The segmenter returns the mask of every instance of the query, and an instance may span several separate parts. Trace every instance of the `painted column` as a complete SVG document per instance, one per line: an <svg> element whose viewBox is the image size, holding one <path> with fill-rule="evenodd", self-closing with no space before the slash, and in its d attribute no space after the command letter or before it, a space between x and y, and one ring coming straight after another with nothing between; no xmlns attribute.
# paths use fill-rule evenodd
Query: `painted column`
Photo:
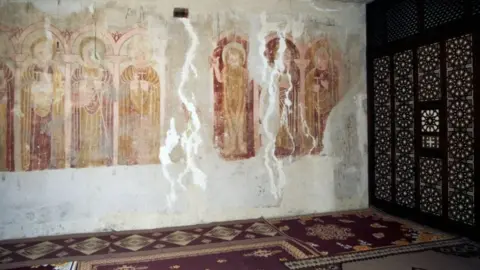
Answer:
<svg viewBox="0 0 480 270"><path fill-rule="evenodd" d="M71 63L66 62L65 70L64 101L64 109L65 117L64 115L65 122L64 126L65 142L65 168L71 168L71 142L72 120L72 116L71 93Z"/></svg>

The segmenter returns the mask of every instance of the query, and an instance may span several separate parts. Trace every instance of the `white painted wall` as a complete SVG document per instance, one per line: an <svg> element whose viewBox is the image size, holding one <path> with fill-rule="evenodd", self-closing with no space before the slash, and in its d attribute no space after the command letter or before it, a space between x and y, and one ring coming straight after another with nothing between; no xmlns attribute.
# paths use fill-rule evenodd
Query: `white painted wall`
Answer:
<svg viewBox="0 0 480 270"><path fill-rule="evenodd" d="M99 231L156 228L234 219L281 216L317 212L323 212L367 207L367 143L365 61L365 14L363 5L336 2L297 0L245 0L241 1L219 0L191 1L187 0L159 1L142 0L136 1L61 1L57 8L57 0L41 0L33 2L33 6L43 11L27 11L22 1L1 2L0 7L0 25L24 27L39 20L44 11L54 23L74 28L82 25L81 17L89 13L85 10L94 4L102 13L102 22L106 28L113 30L132 25L138 18L140 7L149 12L144 15L159 24L149 24L152 32L162 28L169 35L163 39L168 45L165 54L168 62L166 116L162 133L165 140L170 119L174 119L179 134L185 130L183 113L178 103L178 89L190 39L183 24L172 18L173 7L186 7L190 9L192 29L198 35L199 45L194 53L192 64L198 69L198 77L188 76L185 82L185 93L194 93L200 124L198 133L202 142L193 158L197 172L186 176L181 183L176 180L186 166L185 154L177 154L179 146L171 153L173 164L22 172L0 172L0 239ZM207 59L217 35L217 17L221 28L228 28L247 33L251 38L250 71L264 89L268 88L267 82L262 80L263 60L258 56L262 38L272 29L282 30L286 22L294 22L302 33L298 40L325 33L335 37L343 54L345 73L343 84L343 98L331 112L324 138L325 149L321 155L284 159L277 163L271 160L271 153L265 153L265 141L255 157L247 160L228 162L219 157L213 145L213 98L210 72ZM264 161L268 158L275 175L270 178ZM175 185L171 184L165 176L165 170L171 175ZM325 22L334 20L336 26L325 26ZM125 16L129 7L136 15ZM167 200L172 194L176 195L176 200Z"/></svg>

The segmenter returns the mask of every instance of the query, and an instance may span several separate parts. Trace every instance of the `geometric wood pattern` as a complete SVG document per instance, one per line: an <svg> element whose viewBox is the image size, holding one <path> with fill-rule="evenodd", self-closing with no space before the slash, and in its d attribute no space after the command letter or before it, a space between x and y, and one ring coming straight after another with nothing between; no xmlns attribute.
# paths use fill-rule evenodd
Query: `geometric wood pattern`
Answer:
<svg viewBox="0 0 480 270"><path fill-rule="evenodd" d="M391 120L391 105L390 98L391 94L390 73L390 58L386 56L374 60L374 107L376 120L374 128L375 138L374 162L375 188L374 196L378 199L386 201L391 201L392 197L391 191L392 185L392 156L390 143L392 139Z"/></svg>
<svg viewBox="0 0 480 270"><path fill-rule="evenodd" d="M442 214L442 159L434 158L420 157L420 174L419 178L420 184L420 210L423 212L439 216L443 215Z"/></svg>
<svg viewBox="0 0 480 270"><path fill-rule="evenodd" d="M459 19L463 16L464 10L464 0L425 0L425 28L431 28Z"/></svg>
<svg viewBox="0 0 480 270"><path fill-rule="evenodd" d="M389 10L388 9L386 18L387 22L387 35L388 41L394 41L418 33L417 23L418 17L417 6L415 0L406 0L397 4Z"/></svg>
<svg viewBox="0 0 480 270"><path fill-rule="evenodd" d="M474 115L473 98L473 62L472 35L468 34L463 36L452 38L446 41L447 87L447 116L448 138L448 204L448 218L454 221L469 225L475 225L474 202L474 171L473 167L474 157L474 134L473 119Z"/></svg>
<svg viewBox="0 0 480 270"><path fill-rule="evenodd" d="M440 44L438 43L429 45L418 48L417 52L418 54L418 68L419 86L418 95L419 101L435 101L441 99L440 72Z"/></svg>
<svg viewBox="0 0 480 270"><path fill-rule="evenodd" d="M440 140L439 136L422 136L422 147L425 148L438 149L440 146Z"/></svg>
<svg viewBox="0 0 480 270"><path fill-rule="evenodd" d="M395 179L396 203L403 206L411 208L415 207L415 155L414 148L404 148L399 146L407 144L414 145L414 99L413 76L413 51L409 50L395 54L394 59L395 112L395 134L409 134L409 136L405 136L401 138L396 137L395 158L395 172L396 176Z"/></svg>
<svg viewBox="0 0 480 270"><path fill-rule="evenodd" d="M440 132L440 113L438 109L430 109L426 110L422 110L421 113L421 131L424 132Z"/></svg>
<svg viewBox="0 0 480 270"><path fill-rule="evenodd" d="M370 195L373 205L394 215L408 218L420 223L480 240L480 184L479 180L480 160L474 156L480 149L480 130L474 130L480 123L480 119L475 119L477 106L480 102L480 96L476 96L480 89L480 62L480 0L391 0L387 1L373 1L367 5L367 47L369 86L369 134L372 142L369 153L370 160L373 164L379 157L374 157L376 149L391 150L391 168L382 168L392 174L392 200L387 202L376 198L374 192L378 180L372 164L370 170ZM391 58L390 82L392 96L382 96L382 100L391 100L391 111L387 111L387 107L375 107L380 100L373 86L374 69L373 60L387 55ZM387 133L376 131L382 123L393 128ZM409 93L412 84L414 99L413 106L408 107ZM413 50L412 62L405 61L405 53ZM409 80L407 73L413 65L413 80ZM413 185L409 184L405 179L414 179ZM408 128L414 125L414 132L410 133ZM407 198L413 192L414 200ZM414 208L407 206L413 202Z"/></svg>

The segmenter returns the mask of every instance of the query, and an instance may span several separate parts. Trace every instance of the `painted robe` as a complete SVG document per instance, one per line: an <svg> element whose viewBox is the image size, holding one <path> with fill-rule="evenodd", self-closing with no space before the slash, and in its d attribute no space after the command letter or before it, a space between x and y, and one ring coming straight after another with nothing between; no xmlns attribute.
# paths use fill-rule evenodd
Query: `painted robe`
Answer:
<svg viewBox="0 0 480 270"><path fill-rule="evenodd" d="M323 133L325 129L328 116L330 112L336 103L336 94L338 90L338 81L337 76L338 74L335 69L331 68L324 70L314 68L307 73L305 83L306 93L305 97L306 111L305 117L311 134L315 139L315 145L311 138L306 138L307 144L305 144L306 148L303 150L308 150L313 149L312 153L320 153L323 148Z"/></svg>
<svg viewBox="0 0 480 270"><path fill-rule="evenodd" d="M14 78L13 73L6 64L0 63L0 171L14 171L13 150L14 139L13 128L13 122L14 120L12 111L14 103Z"/></svg>
<svg viewBox="0 0 480 270"><path fill-rule="evenodd" d="M246 130L247 126L246 107L246 96L248 92L248 72L244 67L233 68L227 66L222 73L224 85L223 91L224 93L224 114L225 118L224 141L224 153L226 156L233 155L243 155L247 153L247 143Z"/></svg>
<svg viewBox="0 0 480 270"><path fill-rule="evenodd" d="M35 64L28 67L26 71L22 74L21 109L23 115L21 119L21 157L23 170L39 170L60 168L64 168L65 164L64 131L64 93L63 76L55 66L41 67Z"/></svg>
<svg viewBox="0 0 480 270"><path fill-rule="evenodd" d="M120 129L121 131L119 141L119 164L152 164L159 163L159 156L160 138L159 134L160 128L160 82L157 72L151 67L137 68L133 66L129 66L123 72L120 79L121 85L122 97L120 101Z"/></svg>
<svg viewBox="0 0 480 270"><path fill-rule="evenodd" d="M73 107L72 114L72 166L77 168L86 167L111 165L113 157L113 97L112 76L106 69L81 67L75 70L72 77L72 103Z"/></svg>
<svg viewBox="0 0 480 270"><path fill-rule="evenodd" d="M296 65L292 65L292 70L286 71L279 75L278 81L279 93L279 106L280 126L276 137L275 146L275 156L285 156L294 154L296 146L298 142L296 134L297 129L298 103L299 79L299 71ZM290 106L285 103L289 102ZM288 99L286 98L288 93Z"/></svg>

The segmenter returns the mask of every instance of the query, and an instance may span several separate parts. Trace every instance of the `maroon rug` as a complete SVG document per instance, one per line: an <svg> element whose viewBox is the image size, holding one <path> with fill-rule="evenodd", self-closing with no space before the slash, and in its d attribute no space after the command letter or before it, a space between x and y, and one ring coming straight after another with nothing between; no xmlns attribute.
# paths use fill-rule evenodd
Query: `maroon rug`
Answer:
<svg viewBox="0 0 480 270"><path fill-rule="evenodd" d="M435 246L445 240L456 239L452 236L414 225L373 210L362 210L349 212L265 220L260 219L144 231L89 234L0 241L0 269L9 269L23 267L39 266L38 270L63 269L40 265L78 261L91 261L82 263L82 267L99 266L95 269L112 269L110 264L118 265L117 270L144 269L139 267L148 267L154 269L259 269L270 270L282 269L284 261L299 262L300 266L314 257L325 258L338 255L399 248L415 249L416 244L430 244ZM119 260L130 260L137 265L133 268L122 268L118 266ZM290 246L300 253L292 254ZM245 268L234 268L230 265L237 265ZM233 264L223 264L223 259ZM174 268L182 264L183 268ZM205 268L191 267L198 265Z"/></svg>
<svg viewBox="0 0 480 270"><path fill-rule="evenodd" d="M269 269L274 270L289 269L284 266L284 262L291 260L306 258L306 255L293 242L283 241L261 243L229 246L210 249L204 249L193 251L186 251L138 257L118 258L83 262L79 264L78 270L116 270L177 269L184 269L237 270L244 270Z"/></svg>
<svg viewBox="0 0 480 270"><path fill-rule="evenodd" d="M109 233L100 233L52 237L45 237L34 239L25 239L0 241L0 269L7 269L19 267L80 260L87 258L92 259L120 256L131 253L140 254L166 252L174 252L179 250L207 248L228 243L248 243L262 241L269 239L275 240L280 235L277 230L262 219L244 221L228 222L195 226L144 231ZM281 239L286 238L281 235Z"/></svg>
<svg viewBox="0 0 480 270"><path fill-rule="evenodd" d="M348 212L336 214L316 215L270 220L268 221L275 226L286 235L308 246L321 256L332 256L340 253L362 251L395 246L400 246L431 242L449 239L453 239L455 237L411 224L405 221L393 218L374 210L364 210L362 211Z"/></svg>
<svg viewBox="0 0 480 270"><path fill-rule="evenodd" d="M29 266L17 268L13 269L15 270L33 270L31 269L38 270L76 270L78 264L75 262L66 262L64 263L52 264L38 265L29 267Z"/></svg>

